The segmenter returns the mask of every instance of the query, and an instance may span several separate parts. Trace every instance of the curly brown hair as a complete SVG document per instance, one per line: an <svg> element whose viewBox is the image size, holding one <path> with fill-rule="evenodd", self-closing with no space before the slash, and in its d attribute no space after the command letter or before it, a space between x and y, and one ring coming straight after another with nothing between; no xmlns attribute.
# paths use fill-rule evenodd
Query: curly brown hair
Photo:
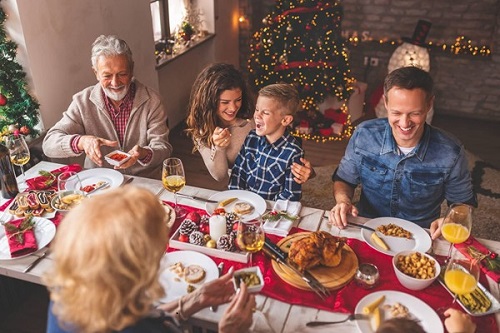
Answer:
<svg viewBox="0 0 500 333"><path fill-rule="evenodd" d="M209 147L212 145L211 138L215 128L222 125L217 115L218 107L220 96L225 90L241 89L242 93L242 105L238 113L238 117L243 118L248 118L252 116L254 110L252 94L249 90L243 74L232 65L223 63L214 63L204 68L195 81L192 87L188 109L189 113L186 121L187 125L186 133L192 138L194 145L193 151L196 151L199 144Z"/></svg>

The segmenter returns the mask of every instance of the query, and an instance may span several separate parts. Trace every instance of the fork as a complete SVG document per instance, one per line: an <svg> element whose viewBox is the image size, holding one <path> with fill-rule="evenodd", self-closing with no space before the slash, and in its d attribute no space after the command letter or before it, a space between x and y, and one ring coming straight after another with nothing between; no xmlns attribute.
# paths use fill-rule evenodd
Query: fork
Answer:
<svg viewBox="0 0 500 333"><path fill-rule="evenodd" d="M228 126L227 129L238 127L241 127L239 128L246 126L250 121L250 119L243 119L243 120L240 124Z"/></svg>
<svg viewBox="0 0 500 333"><path fill-rule="evenodd" d="M307 328L308 327L314 327L319 326L332 324L341 323L348 321L357 320L367 320L369 316L362 314L350 314L349 316L342 320L334 321L314 321L306 323Z"/></svg>

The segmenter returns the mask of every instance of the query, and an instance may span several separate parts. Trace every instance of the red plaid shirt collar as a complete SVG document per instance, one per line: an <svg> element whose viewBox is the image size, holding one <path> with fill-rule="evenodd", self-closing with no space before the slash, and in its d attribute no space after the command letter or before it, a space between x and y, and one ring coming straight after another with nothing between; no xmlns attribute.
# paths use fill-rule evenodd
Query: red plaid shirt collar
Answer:
<svg viewBox="0 0 500 333"><path fill-rule="evenodd" d="M132 110L134 98L135 98L136 86L133 81L130 86L129 90L121 103L118 108L115 108L109 97L105 93L102 89L102 94L104 101L106 109L110 116L118 135L121 147L123 144L125 129Z"/></svg>

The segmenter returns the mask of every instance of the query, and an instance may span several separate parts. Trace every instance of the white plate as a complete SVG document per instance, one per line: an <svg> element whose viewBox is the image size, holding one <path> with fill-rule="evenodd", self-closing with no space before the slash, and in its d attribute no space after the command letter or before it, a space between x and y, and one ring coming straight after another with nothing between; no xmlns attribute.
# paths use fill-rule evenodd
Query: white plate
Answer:
<svg viewBox="0 0 500 333"><path fill-rule="evenodd" d="M56 229L54 224L49 220L45 218L34 217L35 225L35 237L37 241L38 246L38 250L39 250L46 246L51 242L55 235ZM0 226L0 260L12 260L22 258L30 255L31 253L13 258L11 256L7 238L5 234L5 228L2 226Z"/></svg>
<svg viewBox="0 0 500 333"><path fill-rule="evenodd" d="M210 200L221 201L230 198L238 198L223 208L228 212L232 212L234 205L238 202L244 201L249 203L254 206L254 211L250 214L244 215L242 220L251 220L257 218L265 213L267 206L265 200L257 194L249 191L243 190L230 190L226 191L220 192L214 194L209 198ZM206 209L207 213L211 215L218 205L213 203L206 203Z"/></svg>
<svg viewBox="0 0 500 333"><path fill-rule="evenodd" d="M432 246L432 241L430 236L425 230L415 223L402 219L390 217L382 217L369 220L365 225L374 229L381 225L386 225L391 223L399 226L412 233L412 239L408 239L399 237L385 236L379 232L377 233L384 241L388 245L390 250L386 251L375 244L371 238L372 231L364 229L361 229L361 235L364 241L370 246L378 251L392 256L401 251L411 250L423 252L427 252Z"/></svg>
<svg viewBox="0 0 500 333"><path fill-rule="evenodd" d="M363 307L369 304L381 296L385 294L385 299L382 305L394 305L395 303L399 303L407 307L412 318L418 320L420 324L427 333L443 333L444 329L438 314L429 306L424 302L413 296L402 292L386 290L370 293L360 300L355 309L355 313L362 314ZM370 320L355 320L356 324L360 333L373 333ZM383 313L385 319L389 319L390 315L388 311L384 309Z"/></svg>
<svg viewBox="0 0 500 333"><path fill-rule="evenodd" d="M90 169L79 172L78 174L82 184L82 187L95 184L101 181L107 182L111 185L102 189L92 193L93 194L101 193L105 190L119 187L124 181L124 176L119 172L115 170L107 168L96 168L94 169Z"/></svg>
<svg viewBox="0 0 500 333"><path fill-rule="evenodd" d="M206 255L192 251L177 251L166 253L162 259L161 263L161 267L163 270L159 278L161 284L165 290L166 296L159 301L164 302L168 302L179 298L186 294L187 294L187 288L189 284L183 279L178 277L175 273L169 270L169 267L179 262L185 267L192 264L197 264L204 268L206 275L204 279L198 283L192 284L195 288L199 288L204 283L218 278L218 270L214 261Z"/></svg>
<svg viewBox="0 0 500 333"><path fill-rule="evenodd" d="M16 217L16 216L9 213L9 211L10 207L14 204L15 200L15 199L4 209L5 215L11 216L10 217L13 219L18 219L21 217ZM56 214L56 212L54 209L52 212L48 212L44 211L44 212L40 217L46 218L49 219L54 218Z"/></svg>

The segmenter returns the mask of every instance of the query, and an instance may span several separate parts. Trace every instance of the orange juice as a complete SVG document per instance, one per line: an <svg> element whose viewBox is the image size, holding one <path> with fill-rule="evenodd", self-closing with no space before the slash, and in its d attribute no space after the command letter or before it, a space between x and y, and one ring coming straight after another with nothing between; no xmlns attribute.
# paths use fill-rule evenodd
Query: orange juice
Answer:
<svg viewBox="0 0 500 333"><path fill-rule="evenodd" d="M447 241L451 243L456 244L462 243L466 241L470 234L469 230L467 228L460 224L454 223L447 223L442 225L441 232L443 236Z"/></svg>
<svg viewBox="0 0 500 333"><path fill-rule="evenodd" d="M470 274L464 271L452 269L445 272L444 280L446 285L453 293L462 295L473 292L476 287L477 283L476 279Z"/></svg>

